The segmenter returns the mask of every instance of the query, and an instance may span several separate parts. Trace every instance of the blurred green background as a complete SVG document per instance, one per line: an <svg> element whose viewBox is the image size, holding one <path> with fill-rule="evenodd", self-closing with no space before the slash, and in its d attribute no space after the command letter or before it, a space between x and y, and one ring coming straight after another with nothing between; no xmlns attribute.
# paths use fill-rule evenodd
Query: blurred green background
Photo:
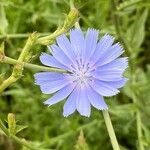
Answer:
<svg viewBox="0 0 150 150"><path fill-rule="evenodd" d="M105 99L108 104L113 125L120 145L122 150L144 150L139 147L139 140L144 146L145 150L150 150L150 16L148 13L150 6L149 0L115 0L117 10L114 9L112 0L75 0L75 7L80 11L80 25L84 32L90 27L100 30L100 34L109 33L116 37L116 41L119 41L124 44L130 61L130 65L125 75L130 79L126 86L122 89L120 94L114 97ZM47 148L63 150L111 150L112 148L101 112L93 108L91 118L81 117L77 112L67 118L62 117L62 109L64 101L49 108L43 105L43 101L50 97L47 95L42 94L38 86L34 85L33 75L35 72L31 70L24 69L22 78L20 79L5 90L0 96L0 118L7 124L5 121L8 113L13 112L16 116L17 124L27 126L27 128L21 131L17 136L32 142L38 149ZM0 0L0 42L5 41L5 52L7 56L17 59L25 43L29 33L36 31L42 35L49 34L56 30L59 25L62 25L66 15L70 11L69 0ZM27 150L27 148L20 145L3 135L1 130L0 133L0 150ZM41 52L47 51L46 46L41 46L39 45L32 48L33 54L32 63L40 64L38 58ZM12 65L0 64L0 80L3 75L6 78L10 76L12 71ZM142 132L142 136L138 139L139 133ZM140 129L137 128L137 122L139 123ZM81 129L85 135L80 134ZM118 33L118 27L119 28L120 36Z"/></svg>

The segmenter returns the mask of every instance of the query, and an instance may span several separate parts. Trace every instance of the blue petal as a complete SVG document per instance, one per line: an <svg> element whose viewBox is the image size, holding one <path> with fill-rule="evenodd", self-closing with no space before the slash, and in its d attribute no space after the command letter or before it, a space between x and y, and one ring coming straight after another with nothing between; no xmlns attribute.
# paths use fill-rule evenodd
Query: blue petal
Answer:
<svg viewBox="0 0 150 150"><path fill-rule="evenodd" d="M119 43L114 44L112 47L111 47L100 57L98 63L97 61L96 66L101 66L106 64L114 60L118 57L124 52L122 47L121 47Z"/></svg>
<svg viewBox="0 0 150 150"><path fill-rule="evenodd" d="M53 44L52 46L51 44L52 52L53 58L54 56L56 60L62 64L68 67L70 66L72 62L71 61L64 53L57 45Z"/></svg>
<svg viewBox="0 0 150 150"><path fill-rule="evenodd" d="M45 84L45 83L57 80L64 79L65 75L63 74L52 72L41 72L34 74L35 79L35 83L38 85Z"/></svg>
<svg viewBox="0 0 150 150"><path fill-rule="evenodd" d="M90 83L90 84L93 89L94 90L98 93L103 96L113 96L119 93L119 92L120 91L115 88L109 85L109 83L103 81L95 80Z"/></svg>
<svg viewBox="0 0 150 150"><path fill-rule="evenodd" d="M122 57L124 58L118 58L112 61L111 62L101 66L96 69L99 70L106 70L111 68L112 69L116 69L116 68L124 70L128 67L128 58L126 57Z"/></svg>
<svg viewBox="0 0 150 150"><path fill-rule="evenodd" d="M56 38L57 42L57 43L62 50L66 55L66 56L72 60L73 61L74 61L76 57L74 53L73 49L70 42L66 36L67 35L62 35Z"/></svg>
<svg viewBox="0 0 150 150"><path fill-rule="evenodd" d="M48 54L44 53L42 53L42 56L41 54L40 59L41 63L47 66L49 66L63 69L68 69L66 70L70 69L59 62L52 56Z"/></svg>
<svg viewBox="0 0 150 150"><path fill-rule="evenodd" d="M117 81L112 81L108 82L109 85L115 88L120 88L124 86L128 80L127 78L123 78Z"/></svg>
<svg viewBox="0 0 150 150"><path fill-rule="evenodd" d="M83 32L79 29L72 29L74 30L70 30L70 38L71 44L73 48L74 52L78 57L82 55L80 54L84 51L85 47L85 41Z"/></svg>
<svg viewBox="0 0 150 150"><path fill-rule="evenodd" d="M84 54L85 59L88 59L94 52L96 48L98 39L98 34L99 34L98 30L92 29L88 29L85 39L86 43L86 46Z"/></svg>
<svg viewBox="0 0 150 150"><path fill-rule="evenodd" d="M61 89L67 85L73 83L73 82L66 79L61 79L59 80L47 82L44 84L42 84L41 83L40 88L42 92L42 93L46 94L50 94L55 92Z"/></svg>
<svg viewBox="0 0 150 150"><path fill-rule="evenodd" d="M76 109L76 105L77 95L77 91L75 88L74 90L70 95L64 105L63 109L63 113L64 117L66 117L73 113Z"/></svg>
<svg viewBox="0 0 150 150"><path fill-rule="evenodd" d="M107 105L104 100L102 96L96 93L93 89L89 87L87 92L88 98L93 107L94 107L100 110L104 110L108 109Z"/></svg>
<svg viewBox="0 0 150 150"><path fill-rule="evenodd" d="M119 80L123 75L124 70L123 70L117 68L113 69L110 69L106 70L108 69L104 70L105 69L93 71L91 74L93 77L99 80L106 81L110 81Z"/></svg>
<svg viewBox="0 0 150 150"><path fill-rule="evenodd" d="M62 89L60 90L49 99L43 103L46 104L50 106L59 102L66 98L69 94L70 96L70 94L73 90L75 88L76 84L73 84L66 86Z"/></svg>
<svg viewBox="0 0 150 150"><path fill-rule="evenodd" d="M78 94L78 96L76 102L76 106L77 110L80 114L84 116L89 117L91 112L91 106L87 96L86 89L85 87L82 87L78 90L80 90Z"/></svg>
<svg viewBox="0 0 150 150"><path fill-rule="evenodd" d="M93 61L93 63L96 63L103 54L110 48L113 43L114 39L113 37L107 34L105 34L99 41L96 48L94 53L91 57L91 61Z"/></svg>

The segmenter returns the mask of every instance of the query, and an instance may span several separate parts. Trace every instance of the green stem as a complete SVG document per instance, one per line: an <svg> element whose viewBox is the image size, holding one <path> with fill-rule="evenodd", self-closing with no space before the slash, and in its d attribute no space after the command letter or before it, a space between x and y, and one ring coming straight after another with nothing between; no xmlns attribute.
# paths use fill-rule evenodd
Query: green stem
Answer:
<svg viewBox="0 0 150 150"><path fill-rule="evenodd" d="M144 150L144 146L142 142L142 130L141 125L142 127L141 120L140 112L138 112L136 113L137 127L138 138L139 146L139 150Z"/></svg>
<svg viewBox="0 0 150 150"><path fill-rule="evenodd" d="M19 55L18 61L24 61L28 62L29 58L28 56L32 47L35 43L37 39L38 38L36 33L35 32L30 35L29 36L29 37L22 51L21 52L20 57Z"/></svg>
<svg viewBox="0 0 150 150"><path fill-rule="evenodd" d="M6 57L6 55L2 62L3 63L15 65L18 64L23 64L25 68L38 71L45 71L56 72L63 73L67 73L67 71L60 69L48 67L37 65L34 64L21 62L17 60L13 59L9 57Z"/></svg>
<svg viewBox="0 0 150 150"><path fill-rule="evenodd" d="M114 150L120 150L117 140L116 136L115 135L115 134L111 121L108 111L103 111L103 114L106 126L109 134L112 146ZM73 8L74 8L74 3L73 2L75 1L71 0L70 1L70 7ZM80 26L78 20L75 24L75 27L80 29Z"/></svg>
<svg viewBox="0 0 150 150"><path fill-rule="evenodd" d="M60 35L67 32L71 27L73 27L78 18L78 10L76 9L71 9L71 10L66 18L62 27L57 29L55 32L48 36L42 37L37 40L38 45L39 44L48 45L54 42L55 38Z"/></svg>
<svg viewBox="0 0 150 150"><path fill-rule="evenodd" d="M136 113L136 126L137 130L138 142L138 149L140 150L144 150L144 146L142 142L142 128L141 119L140 110L137 110ZM137 97L135 91L133 90L132 94L132 98L134 103L137 104L137 100L138 102ZM136 76L132 75L132 85L135 85L135 77Z"/></svg>
<svg viewBox="0 0 150 150"><path fill-rule="evenodd" d="M55 68L53 68L42 66L32 64L19 61L20 60L16 60L5 56L3 60L2 61L3 63L12 64L16 66L21 66L22 69L24 67L32 70L41 71L57 72L62 73L67 73L67 71ZM18 72L16 69L8 79L4 80L0 86L0 93L1 93L10 85L18 80L20 75L19 74L18 76ZM20 74L20 70L19 73ZM22 73L22 70L21 71Z"/></svg>
<svg viewBox="0 0 150 150"><path fill-rule="evenodd" d="M74 9L75 8L74 5L74 0L70 0L70 9Z"/></svg>
<svg viewBox="0 0 150 150"><path fill-rule="evenodd" d="M144 150L144 146L142 142L142 130L141 117L139 110L137 110L136 115L136 126L137 130L138 144L138 149L140 150ZM132 96L134 103L137 103L137 99L135 94L133 92Z"/></svg>
<svg viewBox="0 0 150 150"><path fill-rule="evenodd" d="M107 110L102 111L103 113L103 115L107 129L111 142L113 149L114 150L120 150L119 145L117 141L117 139L113 128L111 120L109 114Z"/></svg>
<svg viewBox="0 0 150 150"><path fill-rule="evenodd" d="M29 37L30 33L15 33L17 34L12 34L0 35L0 39L8 39L21 38L25 38ZM38 33L38 36L46 36L52 34L49 32L45 33Z"/></svg>
<svg viewBox="0 0 150 150"><path fill-rule="evenodd" d="M74 2L74 0L70 0L70 9L75 9ZM74 28L80 29L80 25L78 20L77 20L74 25L76 27Z"/></svg>
<svg viewBox="0 0 150 150"><path fill-rule="evenodd" d="M37 148L36 148L27 142L23 139L21 139L15 136L16 135L11 135L10 138L17 142L17 143L26 147L32 150L37 150Z"/></svg>
<svg viewBox="0 0 150 150"><path fill-rule="evenodd" d="M24 146L32 150L37 150L38 148L32 145L33 144L28 142L24 139L21 139L16 136L9 133L8 130L4 125L1 119L0 120L0 128L4 133L5 135L15 141L19 144ZM45 150L41 148L40 150Z"/></svg>
<svg viewBox="0 0 150 150"><path fill-rule="evenodd" d="M9 133L7 129L4 125L1 119L0 120L0 128L8 137Z"/></svg>
<svg viewBox="0 0 150 150"><path fill-rule="evenodd" d="M72 9L67 16L62 27L57 29L55 32L48 36L43 37L39 38L38 39L38 35L35 33L31 34L28 39L18 59L18 61L16 65L14 66L12 74L9 78L4 81L3 82L0 86L0 92L1 92L7 88L10 85L18 80L22 75L22 74L24 67L26 67L32 69L43 69L40 67L36 65L32 65L27 63L29 61L30 57L30 51L33 45L38 44L48 45L53 43L56 37L68 31L75 23L78 17L78 10L76 9ZM0 62L5 62L6 64L6 59L2 58L5 56L2 54L0 54ZM54 72L59 71L61 71L56 69L52 68L54 69L50 69L50 71L54 71ZM44 71L48 69L46 68L44 68L44 70ZM13 63L15 62L14 60ZM12 63L12 60L11 61Z"/></svg>
<svg viewBox="0 0 150 150"><path fill-rule="evenodd" d="M12 75L11 73L10 77L3 81L1 85L0 86L0 93L1 93L10 85L15 82L22 76L23 68L24 64L22 62L25 62L23 61L27 62L29 60L29 56L28 56L30 52L31 47L32 47L35 42L37 38L37 35L34 33L30 35L20 55L18 59L18 62L21 62L21 63L16 63L18 64L14 65ZM0 60L0 62L3 62L5 58L6 57L2 57Z"/></svg>
<svg viewBox="0 0 150 150"><path fill-rule="evenodd" d="M2 93L6 88L17 80L17 78L16 78L11 75L8 79L4 80L0 86L0 93Z"/></svg>
<svg viewBox="0 0 150 150"><path fill-rule="evenodd" d="M67 32L68 28L67 30L63 29L59 30L57 30L53 33L50 35L42 37L37 39L37 43L40 44L48 45L54 42L52 41L58 36L66 32Z"/></svg>
<svg viewBox="0 0 150 150"><path fill-rule="evenodd" d="M110 1L112 2L113 12L114 10L113 18L116 31L116 34L117 32L119 38L122 42L126 51L125 51L127 56L129 57L130 56L130 52L129 48L130 48L126 43L123 37L122 36L121 29L120 31L120 26L119 17L116 12L117 12L117 7L115 1L115 0ZM139 150L144 150L144 147L141 139L142 135L141 120L139 109L136 113L136 121L137 131ZM130 72L132 76L132 84L133 86L135 82L134 73L135 67L131 61L132 60L129 60ZM135 92L132 92L132 99L135 104L137 103L137 98Z"/></svg>

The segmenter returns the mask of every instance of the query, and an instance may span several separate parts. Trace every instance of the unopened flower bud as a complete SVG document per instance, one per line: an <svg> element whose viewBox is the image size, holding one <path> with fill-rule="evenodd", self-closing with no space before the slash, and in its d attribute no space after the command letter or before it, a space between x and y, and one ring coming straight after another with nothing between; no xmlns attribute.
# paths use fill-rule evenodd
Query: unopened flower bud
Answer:
<svg viewBox="0 0 150 150"><path fill-rule="evenodd" d="M15 134L16 126L15 115L13 113L9 113L8 116L8 129L10 134Z"/></svg>
<svg viewBox="0 0 150 150"><path fill-rule="evenodd" d="M74 25L78 18L78 14L79 14L77 9L73 8L69 13L67 16L65 21L64 24L63 28L68 29L69 29Z"/></svg>

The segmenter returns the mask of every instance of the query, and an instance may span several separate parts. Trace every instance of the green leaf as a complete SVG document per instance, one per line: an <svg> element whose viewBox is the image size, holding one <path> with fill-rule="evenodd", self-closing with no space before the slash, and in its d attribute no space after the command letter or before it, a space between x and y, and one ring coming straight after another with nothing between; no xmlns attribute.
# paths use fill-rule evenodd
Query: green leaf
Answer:
<svg viewBox="0 0 150 150"><path fill-rule="evenodd" d="M119 116L127 115L128 113L132 113L137 111L138 108L136 104L132 103L128 103L130 104L118 105L120 106L115 106L111 108L110 109L109 111L113 114Z"/></svg>
<svg viewBox="0 0 150 150"><path fill-rule="evenodd" d="M16 125L16 130L15 128L16 132L15 130L16 134L28 127L29 126L21 125Z"/></svg>
<svg viewBox="0 0 150 150"><path fill-rule="evenodd" d="M138 17L136 21L134 26L135 30L135 32L133 38L132 44L136 47L139 48L141 45L144 39L145 33L144 31L146 19L148 14L148 9L145 9L143 13L142 13L140 17Z"/></svg>
<svg viewBox="0 0 150 150"><path fill-rule="evenodd" d="M117 10L121 11L122 10L130 7L137 4L138 3L142 1L143 0L127 0L129 1L124 1L117 6Z"/></svg>
<svg viewBox="0 0 150 150"><path fill-rule="evenodd" d="M133 49L133 50L138 51L140 47L143 42L145 35L145 27L146 19L148 15L148 9L146 9L141 13L140 13L136 16L135 21L129 28L127 32L127 37L130 37L128 43L129 41L129 43Z"/></svg>
<svg viewBox="0 0 150 150"><path fill-rule="evenodd" d="M6 34L8 26L8 21L6 17L4 6L1 5L0 8L0 33L5 34Z"/></svg>

